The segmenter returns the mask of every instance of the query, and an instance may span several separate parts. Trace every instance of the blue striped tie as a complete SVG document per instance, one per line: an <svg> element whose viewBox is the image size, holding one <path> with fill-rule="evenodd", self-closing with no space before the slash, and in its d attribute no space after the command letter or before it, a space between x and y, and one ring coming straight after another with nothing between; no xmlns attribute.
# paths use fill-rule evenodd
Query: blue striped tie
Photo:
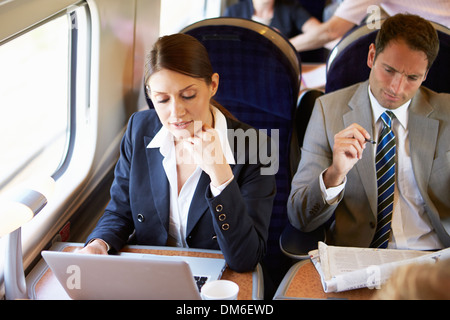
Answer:
<svg viewBox="0 0 450 320"><path fill-rule="evenodd" d="M378 203L377 228L371 246L375 248L386 248L388 244L390 235L393 206L395 182L395 158L396 150L395 137L394 133L391 129L391 125L392 119L396 117L392 112L386 111L381 116L384 125L378 142L376 157L376 164L378 196Z"/></svg>

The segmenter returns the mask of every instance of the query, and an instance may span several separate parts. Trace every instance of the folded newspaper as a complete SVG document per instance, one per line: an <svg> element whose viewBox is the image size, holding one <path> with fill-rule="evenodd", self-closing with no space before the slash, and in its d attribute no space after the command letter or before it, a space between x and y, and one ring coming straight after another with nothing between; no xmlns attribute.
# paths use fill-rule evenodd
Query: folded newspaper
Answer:
<svg viewBox="0 0 450 320"><path fill-rule="evenodd" d="M325 292L337 292L367 287L371 289L380 287L390 276L395 269L402 265L414 263L434 263L441 259L446 259L450 258L450 248L434 252L426 251L387 249L362 248L330 246L319 241L318 249L309 252L310 258L321 277L322 284Z"/></svg>

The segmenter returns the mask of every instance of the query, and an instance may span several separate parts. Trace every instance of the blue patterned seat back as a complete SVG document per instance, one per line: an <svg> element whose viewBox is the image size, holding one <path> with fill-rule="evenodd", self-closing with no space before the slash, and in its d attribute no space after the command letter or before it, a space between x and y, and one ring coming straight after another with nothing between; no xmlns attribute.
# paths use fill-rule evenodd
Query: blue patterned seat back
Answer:
<svg viewBox="0 0 450 320"><path fill-rule="evenodd" d="M370 69L367 65L367 57L370 43L374 43L378 30L371 30L364 25L354 30L344 37L331 53L328 62L327 79L325 91L328 93L368 79L370 71ZM443 80L447 79L450 68L450 29L435 23L432 23L437 31L440 42L440 49L437 57L429 71L427 78L422 85L437 92L443 92L450 93L450 82Z"/></svg>
<svg viewBox="0 0 450 320"><path fill-rule="evenodd" d="M267 129L267 134L271 136L272 130L279 130L279 169L276 175L277 187L277 193L270 225L268 245L268 256L278 255L280 251L278 242L281 232L288 222L287 218L286 205L290 189L290 173L289 160L291 135L293 128L293 120L298 97L300 78L300 68L297 54L289 42L278 33L266 26L249 20L230 18L219 18L206 20L186 28L182 32L192 35L203 43L209 54L214 71L220 75L219 91L214 98L231 112L238 119L258 129ZM273 36L291 51L290 60L278 44L273 43ZM292 56L295 56L296 65L292 66ZM271 33L270 39L267 33Z"/></svg>

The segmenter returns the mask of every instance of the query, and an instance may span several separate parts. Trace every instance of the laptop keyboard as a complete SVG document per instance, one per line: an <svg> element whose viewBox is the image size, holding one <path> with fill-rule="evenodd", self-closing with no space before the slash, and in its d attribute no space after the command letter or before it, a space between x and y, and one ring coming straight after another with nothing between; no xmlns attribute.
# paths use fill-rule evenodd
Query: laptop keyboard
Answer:
<svg viewBox="0 0 450 320"><path fill-rule="evenodd" d="M206 282L208 278L209 277L203 276L194 276L194 279L197 285L199 291L200 291L202 287Z"/></svg>

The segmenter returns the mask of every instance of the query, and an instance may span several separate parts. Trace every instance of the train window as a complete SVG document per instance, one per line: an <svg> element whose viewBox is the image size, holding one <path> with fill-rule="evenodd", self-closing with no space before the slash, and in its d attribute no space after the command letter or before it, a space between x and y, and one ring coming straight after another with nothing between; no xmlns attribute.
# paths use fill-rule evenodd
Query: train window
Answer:
<svg viewBox="0 0 450 320"><path fill-rule="evenodd" d="M216 17L220 16L221 11L226 2L221 0L193 0L189 1L181 0L173 0L169 1L161 1L160 35L163 35L177 33L185 27L195 22L208 18Z"/></svg>
<svg viewBox="0 0 450 320"><path fill-rule="evenodd" d="M0 103L0 149L3 150L0 154L0 192L38 172L40 174L51 175L57 170L65 156L69 134L69 105L70 39L71 18L66 15L62 15L47 22L0 45Z"/></svg>
<svg viewBox="0 0 450 320"><path fill-rule="evenodd" d="M86 2L71 0L49 2L36 0L11 2L11 10L6 10L9 3L0 5L0 17L4 17L6 12L11 13L8 17L11 28L0 28L0 149L0 205L4 201L18 200L17 195L26 197L27 187L39 186L46 177L51 176L56 180L55 191L51 196L47 205L36 218L26 223L21 229L24 267L28 267L43 248L49 243L61 228L55 221L60 220L65 224L72 211L67 212L67 200L79 195L73 192L82 185L92 162L92 155L95 144L95 122L92 115L97 111L97 104L91 104L90 96L91 88L92 38L92 20L91 11ZM2 293L2 281L5 252L8 237L0 237L0 300ZM24 19L19 19L24 12L28 13ZM5 20L0 18L0 25L4 26ZM34 4L38 9L32 10Z"/></svg>

